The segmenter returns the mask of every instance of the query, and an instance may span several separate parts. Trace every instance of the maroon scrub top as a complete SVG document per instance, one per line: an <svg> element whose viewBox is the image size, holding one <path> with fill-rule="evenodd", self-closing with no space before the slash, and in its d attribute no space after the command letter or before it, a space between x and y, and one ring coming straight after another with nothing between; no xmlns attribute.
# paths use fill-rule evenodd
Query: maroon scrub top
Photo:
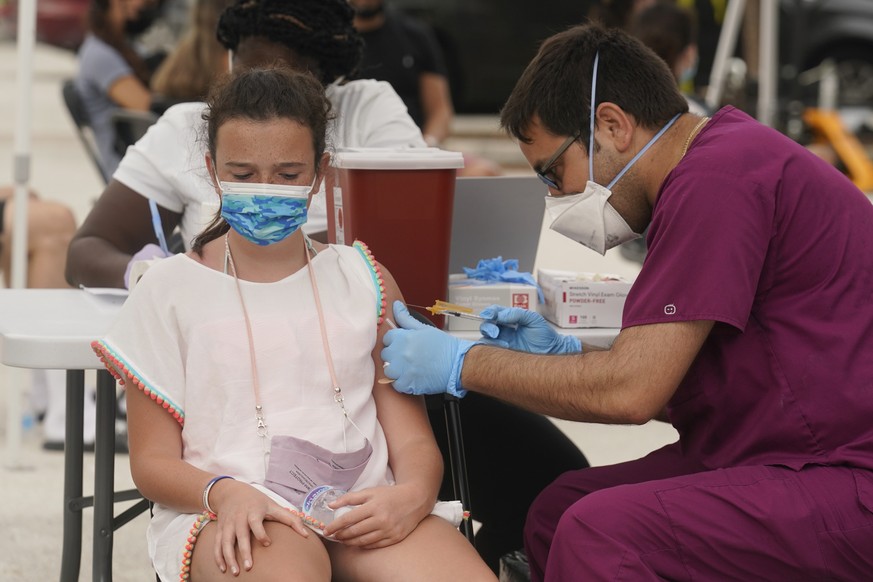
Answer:
<svg viewBox="0 0 873 582"><path fill-rule="evenodd" d="M844 465L873 469L873 205L847 178L791 140L729 106L719 111L697 136L687 154L665 180L657 198L648 235L649 254L628 297L623 315L623 327L679 321L714 320L716 325L668 405L669 418L679 432L683 453L711 468L757 464L783 465L797 470L807 464Z"/></svg>

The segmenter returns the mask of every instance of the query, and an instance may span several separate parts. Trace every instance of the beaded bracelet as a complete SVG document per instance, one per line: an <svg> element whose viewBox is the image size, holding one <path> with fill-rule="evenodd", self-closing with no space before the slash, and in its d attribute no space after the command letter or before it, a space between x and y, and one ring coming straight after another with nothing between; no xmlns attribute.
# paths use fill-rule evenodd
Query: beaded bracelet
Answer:
<svg viewBox="0 0 873 582"><path fill-rule="evenodd" d="M217 513L210 507L208 499L209 494L212 487L219 481L225 479L233 479L233 477L226 475L223 475L214 477L208 482L203 491L202 496L202 503L207 512L211 514Z"/></svg>

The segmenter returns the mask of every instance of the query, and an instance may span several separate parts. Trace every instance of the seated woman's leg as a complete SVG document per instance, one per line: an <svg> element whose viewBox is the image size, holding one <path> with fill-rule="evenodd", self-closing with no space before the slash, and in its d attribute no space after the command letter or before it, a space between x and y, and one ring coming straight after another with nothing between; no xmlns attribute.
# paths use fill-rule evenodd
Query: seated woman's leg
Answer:
<svg viewBox="0 0 873 582"><path fill-rule="evenodd" d="M615 486L696 473L707 469L698 463L689 461L682 456L679 444L674 443L651 453L641 459L609 466L595 467L565 473L543 491L530 507L524 531L524 546L531 568L531 580L537 582L544 579L547 561L558 524L565 511L590 493Z"/></svg>
<svg viewBox="0 0 873 582"><path fill-rule="evenodd" d="M28 202L27 254L27 288L64 288L68 287L64 277L66 256L69 243L76 229L75 219L69 208L59 203L31 197ZM0 235L0 268L4 273L6 285L10 286L11 249L14 230L15 202L12 197L3 199L4 205Z"/></svg>
<svg viewBox="0 0 873 582"><path fill-rule="evenodd" d="M252 538L252 554L253 568L248 571L242 568L242 562L237 554L241 569L239 575L234 577L228 568L227 574L222 574L216 562L214 555L216 528L212 521L198 534L192 558L191 571L191 582L200 582L219 579L238 580L256 580L260 582L329 582L331 578L331 568L329 558L321 538L313 532L306 539L284 524L273 522L264 522L265 529L272 542L270 546L265 547Z"/></svg>
<svg viewBox="0 0 873 582"><path fill-rule="evenodd" d="M334 582L441 582L452 580L467 582L496 582L496 577L479 557L474 549L458 530L441 518L434 516L427 516L412 533L399 543L383 548L367 550L348 546L339 543L325 542L332 561Z"/></svg>
<svg viewBox="0 0 873 582"><path fill-rule="evenodd" d="M64 275L68 247L76 228L75 219L70 209L64 205L56 202L39 199L31 199L28 206L28 249L29 253L28 276L27 288L68 288Z"/></svg>

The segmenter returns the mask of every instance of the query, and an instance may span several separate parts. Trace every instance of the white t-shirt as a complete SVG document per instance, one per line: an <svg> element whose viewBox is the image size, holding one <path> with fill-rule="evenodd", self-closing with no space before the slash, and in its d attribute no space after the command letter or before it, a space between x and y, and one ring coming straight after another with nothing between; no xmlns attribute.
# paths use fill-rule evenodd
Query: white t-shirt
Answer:
<svg viewBox="0 0 873 582"><path fill-rule="evenodd" d="M183 253L154 264L134 289L106 337L91 344L109 370L129 390L142 390L182 425L182 459L199 469L250 483L284 507L300 509L266 486L265 453L273 436L295 436L334 452L355 451L363 445L362 436L372 445L372 456L350 490L357 490L394 484L385 435L378 418L373 389L375 366L372 356L384 303L380 276L368 251L359 245L331 245L312 259L328 342L345 409L357 429L346 422L337 404L323 346L322 332L307 266L274 283L239 282L251 325L267 438L258 435L248 337L235 277L202 265ZM182 513L156 503L147 534L150 557L162 580L177 580L187 554L186 545L208 521L205 514ZM459 502L437 502L432 512L457 526L464 511Z"/></svg>
<svg viewBox="0 0 873 582"><path fill-rule="evenodd" d="M264 448L269 446L269 436L292 435L333 451L344 451L343 425L350 449L359 448L362 433L373 446L372 456L352 490L393 484L385 436L377 417L372 391L375 374L372 350L375 344L382 297L376 273L360 247L330 246L311 259L324 312L326 332L345 408L361 433L345 422L335 398L323 348L320 324L307 267L275 283L240 282L256 349L261 401L269 435L266 440L258 436L248 341L243 313L234 277L205 266L182 253L159 262L148 271L124 305L108 336L94 346L114 374L124 380L126 388L145 390L182 424L183 460L203 470L255 484L265 481ZM178 579L186 538L198 517L156 505L148 533L151 556L163 580ZM271 492L263 490L285 507L291 503Z"/></svg>
<svg viewBox="0 0 873 582"><path fill-rule="evenodd" d="M176 105L167 110L164 114L135 145L129 147L113 178L143 196L174 212L182 213L180 228L186 248L190 248L190 242L211 220L218 209L218 199L207 173L204 159L207 147L206 125L201 117L207 105L197 102ZM328 147L426 147L420 131L409 116L403 102L387 82L373 80L358 80L339 85L335 84L326 87L326 95L333 105L334 119L328 128ZM326 230L325 199L323 189L313 197L304 231L310 233Z"/></svg>

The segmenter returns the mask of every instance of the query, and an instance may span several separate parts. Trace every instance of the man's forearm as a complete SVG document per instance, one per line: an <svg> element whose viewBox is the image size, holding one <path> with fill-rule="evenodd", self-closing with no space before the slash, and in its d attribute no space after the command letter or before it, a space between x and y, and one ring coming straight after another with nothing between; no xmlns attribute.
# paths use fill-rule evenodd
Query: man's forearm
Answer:
<svg viewBox="0 0 873 582"><path fill-rule="evenodd" d="M603 362L608 352L564 355L538 355L484 346L478 346L471 349L466 356L462 372L461 384L466 389L489 395L530 410L558 418L580 421L612 423L625 423L632 422L621 409L619 398L619 387L610 388L609 383L598 369L604 369Z"/></svg>
<svg viewBox="0 0 873 582"><path fill-rule="evenodd" d="M579 421L622 424L642 424L659 415L682 381L714 324L711 320L642 325L622 330L610 349L569 355L536 355L487 346L474 346L466 355L462 369L461 384L463 388L496 397L527 409L560 418Z"/></svg>

